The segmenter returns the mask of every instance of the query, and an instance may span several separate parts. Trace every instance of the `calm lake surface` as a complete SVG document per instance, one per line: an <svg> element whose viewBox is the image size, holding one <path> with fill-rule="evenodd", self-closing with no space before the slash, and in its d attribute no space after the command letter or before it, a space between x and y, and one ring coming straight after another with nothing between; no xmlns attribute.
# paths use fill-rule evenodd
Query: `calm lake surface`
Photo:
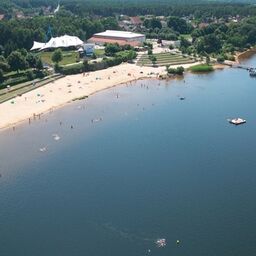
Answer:
<svg viewBox="0 0 256 256"><path fill-rule="evenodd" d="M227 69L203 75L186 75L185 80L169 81L140 81L101 92L86 100L73 103L50 114L43 115L40 120L18 126L15 131L7 130L0 133L0 256L83 256L143 256L147 255L198 256L256 256L256 79L249 77L247 70ZM228 123L227 118L241 117L247 120L247 124L240 126L233 126ZM167 244L165 248L157 248L155 241L159 238L166 238ZM246 62L256 67L256 56ZM61 140L55 141L52 134L58 134ZM41 147L47 147L47 152L38 152ZM101 121L92 123L91 119L101 119ZM179 100L181 96L187 97L184 101ZM176 240L180 240L180 244L176 245Z"/></svg>

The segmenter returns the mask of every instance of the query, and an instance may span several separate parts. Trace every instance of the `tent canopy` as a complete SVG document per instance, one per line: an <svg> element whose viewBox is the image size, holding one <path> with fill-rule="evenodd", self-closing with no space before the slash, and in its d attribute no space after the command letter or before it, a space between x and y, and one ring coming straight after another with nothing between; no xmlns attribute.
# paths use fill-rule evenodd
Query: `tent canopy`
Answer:
<svg viewBox="0 0 256 256"><path fill-rule="evenodd" d="M32 48L30 49L31 51L35 50L39 50L45 46L45 43L42 43L34 41Z"/></svg>
<svg viewBox="0 0 256 256"><path fill-rule="evenodd" d="M45 43L46 44L42 43L34 42L34 44L31 50L42 50L54 48L64 48L81 46L83 45L83 41L78 38L79 37L73 36L63 35L65 36L57 37L52 37L49 42Z"/></svg>

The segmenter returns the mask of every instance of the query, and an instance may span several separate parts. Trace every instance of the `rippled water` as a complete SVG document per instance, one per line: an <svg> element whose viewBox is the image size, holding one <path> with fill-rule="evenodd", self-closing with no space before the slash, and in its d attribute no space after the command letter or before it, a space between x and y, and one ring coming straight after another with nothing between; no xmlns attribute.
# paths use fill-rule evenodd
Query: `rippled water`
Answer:
<svg viewBox="0 0 256 256"><path fill-rule="evenodd" d="M41 256L78 256L82 255L99 256L139 256L143 255L222 256L256 256L256 159L255 155L256 141L256 79L250 78L245 70L233 69L226 69L203 75L186 75L185 80L169 81L142 81L101 92L86 100L73 103L50 114L45 115L30 124L25 123L13 130L7 130L0 133L0 256L36 255ZM247 119L247 124L236 127L229 124L227 118L240 117ZM159 238L166 238L167 244L165 248L156 248L155 241ZM256 57L249 60L250 65L256 65ZM60 140L54 140L53 134L58 134ZM40 152L38 148L45 148L47 152ZM93 123L91 119L100 119ZM180 240L180 244L176 245L176 240ZM187 98L181 102L180 97Z"/></svg>

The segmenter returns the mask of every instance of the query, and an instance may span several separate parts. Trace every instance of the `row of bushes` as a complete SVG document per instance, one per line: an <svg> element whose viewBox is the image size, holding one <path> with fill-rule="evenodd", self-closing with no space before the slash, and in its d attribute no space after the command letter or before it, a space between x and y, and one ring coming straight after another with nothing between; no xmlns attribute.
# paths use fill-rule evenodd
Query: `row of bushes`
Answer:
<svg viewBox="0 0 256 256"><path fill-rule="evenodd" d="M25 72L24 72L19 76L13 77L6 80L2 83L0 85L0 89L3 89L7 87L8 86L13 86L18 84L23 83L34 80L35 79L39 78L41 79L48 75L49 74L45 71L40 71L34 70L36 71L29 70Z"/></svg>
<svg viewBox="0 0 256 256"><path fill-rule="evenodd" d="M221 54L223 55L218 55L217 57L217 61L220 62L224 62L225 60L234 61L235 61L235 57L233 55L227 54Z"/></svg>
<svg viewBox="0 0 256 256"><path fill-rule="evenodd" d="M66 66L58 66L56 67L56 71L61 73L65 75L78 74L78 73L95 71L104 69L121 64L123 62L131 61L132 59L136 58L136 52L132 51L122 51L124 52L117 53L114 57L108 58L104 58L101 62L95 63L90 63L86 60L82 63Z"/></svg>
<svg viewBox="0 0 256 256"><path fill-rule="evenodd" d="M167 70L168 74L177 75L183 75L183 74L185 70L181 65L180 67L174 68L168 68Z"/></svg>

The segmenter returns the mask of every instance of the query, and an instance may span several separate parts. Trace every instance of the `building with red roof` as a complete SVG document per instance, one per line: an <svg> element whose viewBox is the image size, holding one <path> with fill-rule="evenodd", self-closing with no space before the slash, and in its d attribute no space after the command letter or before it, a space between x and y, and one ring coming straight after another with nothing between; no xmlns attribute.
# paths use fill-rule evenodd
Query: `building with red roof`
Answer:
<svg viewBox="0 0 256 256"><path fill-rule="evenodd" d="M108 30L107 31L95 34L87 41L90 43L94 43L96 44L103 45L106 43L117 43L120 45L125 45L138 46L142 45L145 40L145 35L131 32L124 31Z"/></svg>

